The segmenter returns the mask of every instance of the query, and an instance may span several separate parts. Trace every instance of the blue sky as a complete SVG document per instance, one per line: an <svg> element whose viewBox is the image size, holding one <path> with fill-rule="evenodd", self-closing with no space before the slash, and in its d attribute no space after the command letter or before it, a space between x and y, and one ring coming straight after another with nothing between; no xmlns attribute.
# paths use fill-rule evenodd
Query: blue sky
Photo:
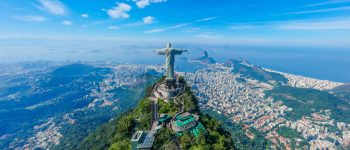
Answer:
<svg viewBox="0 0 350 150"><path fill-rule="evenodd" d="M318 47L350 47L350 0L257 0L251 1L241 0L140 0L15 0L0 0L0 40L15 39L19 40L28 39L86 40L100 40L113 41L121 43L151 43L169 41L185 43L199 43L225 45L265 45L292 46L296 45Z"/></svg>

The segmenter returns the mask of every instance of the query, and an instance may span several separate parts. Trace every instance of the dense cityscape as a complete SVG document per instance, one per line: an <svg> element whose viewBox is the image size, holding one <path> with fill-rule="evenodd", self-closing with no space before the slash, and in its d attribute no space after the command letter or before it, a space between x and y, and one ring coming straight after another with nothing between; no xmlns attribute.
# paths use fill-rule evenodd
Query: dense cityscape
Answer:
<svg viewBox="0 0 350 150"><path fill-rule="evenodd" d="M258 79L253 77L248 77L244 74L239 72L237 74L234 70L239 68L218 63L204 65L204 67L194 72L178 72L177 74L185 77L185 79L192 88L198 100L199 107L203 110L211 110L230 119L234 123L243 123L246 136L252 139L256 136L250 129L252 128L257 130L263 134L265 138L272 142L271 148L300 149L336 149L350 144L350 124L332 118L332 111L328 109L323 109L304 115L299 118L294 118L287 115L296 109L285 104L283 100L275 98L271 95L267 96L266 92L274 89L281 85L286 86L319 90L332 93L331 89L343 85L343 83L315 79L276 71L264 68L262 70L272 73L276 73L288 79L287 82L278 83L280 81ZM112 71L103 74L103 78L101 81L88 83L92 86L89 93L80 99L85 100L91 101L85 106L52 118L48 118L46 122L33 126L34 131L33 136L26 140L25 148L49 148L56 145L60 145L64 136L62 129L68 124L75 126L79 121L79 113L91 111L99 111L103 109L107 109L112 112L119 112L123 103L122 97L115 96L115 90L126 89L140 85L145 84L146 80L145 73L157 75L164 73L163 66L117 64L111 63L100 63L84 62L87 64L102 68L107 68ZM28 106L24 109L33 110L50 105L55 101L51 100L31 106ZM239 64L249 68L256 67L243 61ZM77 78L70 85L79 83L83 79ZM9 134L5 134L0 138L4 139L13 136ZM5 98L10 100L14 98L13 94ZM91 76L98 76L98 73L90 73ZM17 145L14 143L23 141L23 140L15 141L10 145ZM29 74L32 72L25 72L17 75ZM22 97L18 92L15 97ZM141 91L137 90L139 95ZM48 72L47 68L44 72Z"/></svg>
<svg viewBox="0 0 350 150"><path fill-rule="evenodd" d="M97 71L77 76L70 83L58 83L57 88L68 87L75 87L79 88L86 85L87 92L71 102L89 102L70 111L60 112L51 111L58 114L45 119L40 120L32 126L28 126L28 132L23 135L12 133L0 136L0 140L5 140L13 138L16 140L10 140L9 148L18 148L22 147L30 149L37 148L48 149L63 143L61 139L65 138L67 133L62 133L68 127L81 126L84 116L94 116L97 121L101 118L112 118L119 113L128 109L137 103L137 99L143 95L143 91L148 83L158 78L158 72L163 71L160 66L133 65L95 62L80 62L101 68L106 68L111 71L101 73ZM70 66L70 63L57 63L41 62L39 63L33 63L33 69L24 69L17 65L4 71L0 76L4 77L5 81L10 81L23 76L29 77L28 81L8 84L7 86L3 86L4 92L0 94L5 95L4 100L11 101L25 97L26 92L18 92L7 95L6 91L8 87L16 86L20 87L30 83L35 90L29 89L28 94L43 93L54 90L50 87L41 87L45 80L52 81L51 76L47 79L43 78L47 73L61 67ZM73 88L66 94L58 95L58 96L20 109L28 111L38 111L54 105L68 98L70 94L75 92ZM100 76L103 80L91 80L85 81L84 76L93 79ZM16 70L17 74L9 76L13 70ZM150 73L150 77L143 76ZM92 124L91 127L94 128L98 127Z"/></svg>
<svg viewBox="0 0 350 150"><path fill-rule="evenodd" d="M270 90L274 88L273 84L247 78L238 74L233 74L232 70L237 68L226 67L221 64L213 64L203 69L199 70L194 73L182 73L193 88L199 101L199 104L202 109L212 109L230 118L234 123L243 123L247 126L257 129L266 135L265 137L277 145L281 145L287 149L291 149L292 138L284 137L278 134L277 130L284 126L297 131L301 136L295 139L294 143L304 149L308 144L310 149L335 149L339 144L349 146L349 129L350 125L343 122L337 122L331 118L329 110L322 110L303 117L301 119L293 121L286 118L286 114L294 109L286 106L283 102L278 99L274 99L271 97L265 97L264 91ZM281 74L288 79L288 85L297 87L308 88L313 88L321 90L330 89L343 84L324 80L320 80L283 73ZM254 136L247 131L247 136L251 138ZM302 141L307 141L307 145Z"/></svg>

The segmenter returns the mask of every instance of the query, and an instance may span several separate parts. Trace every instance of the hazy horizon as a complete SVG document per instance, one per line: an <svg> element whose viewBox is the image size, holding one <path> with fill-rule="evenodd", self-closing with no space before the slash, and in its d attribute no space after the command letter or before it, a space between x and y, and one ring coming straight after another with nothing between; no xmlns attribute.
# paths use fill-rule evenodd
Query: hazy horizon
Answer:
<svg viewBox="0 0 350 150"><path fill-rule="evenodd" d="M323 48L301 47L263 46L249 46L227 45L220 46L210 45L173 43L174 47L188 49L189 51L180 57L192 58L199 57L204 49L208 51L209 55L219 62L223 62L232 58L243 58L257 65L279 71L316 78L340 82L350 82L350 70L347 68L350 63L350 52L343 48ZM151 49L164 47L164 42L160 43L145 45L133 45L127 44L123 45L119 45L112 42L100 42L89 45L84 45L83 43L69 42L57 42L53 43L44 43L39 46L35 46L31 47L24 44L9 44L6 50L9 53L0 53L1 58L0 63L10 63L30 61L68 61L108 61L121 63L138 64L144 64L159 65L163 63L163 58L155 54ZM19 51L19 53L11 53L11 51ZM64 48L68 46L72 48Z"/></svg>
<svg viewBox="0 0 350 150"><path fill-rule="evenodd" d="M259 0L252 3L248 1L236 1L224 0L218 1L210 0L200 3L194 1L176 0L117 0L113 1L79 0L74 1L66 0L2 0L0 4L0 63L6 63L24 61L49 60L63 61L70 60L91 60L153 64L162 62L160 58L152 53L151 49L164 47L166 42L172 42L175 47L188 49L194 51L184 57L193 57L198 56L201 50L208 50L210 54L219 61L231 58L242 57L258 65L281 71L323 79L345 82L350 82L350 70L348 66L350 59L350 43L348 37L350 33L350 0L286 1L267 1Z"/></svg>

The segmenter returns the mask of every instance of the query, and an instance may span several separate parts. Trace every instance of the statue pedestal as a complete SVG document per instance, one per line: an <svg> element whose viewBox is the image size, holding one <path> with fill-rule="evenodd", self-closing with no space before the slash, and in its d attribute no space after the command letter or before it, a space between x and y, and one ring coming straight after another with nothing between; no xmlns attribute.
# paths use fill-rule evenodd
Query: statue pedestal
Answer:
<svg viewBox="0 0 350 150"><path fill-rule="evenodd" d="M180 94L183 90L183 85L179 84L178 83L177 85L175 80L165 80L165 81L157 85L156 86L154 92L155 97L165 100L166 102L172 98L173 98Z"/></svg>
<svg viewBox="0 0 350 150"><path fill-rule="evenodd" d="M168 89L175 88L176 84L176 80L174 79L165 79L164 83L165 85Z"/></svg>

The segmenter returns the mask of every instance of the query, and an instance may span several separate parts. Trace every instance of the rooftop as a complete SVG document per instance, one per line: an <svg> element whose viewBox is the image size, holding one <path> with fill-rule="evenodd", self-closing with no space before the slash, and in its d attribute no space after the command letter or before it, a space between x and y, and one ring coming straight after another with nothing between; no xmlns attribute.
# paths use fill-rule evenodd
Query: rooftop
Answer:
<svg viewBox="0 0 350 150"><path fill-rule="evenodd" d="M152 148L154 140L155 140L154 131L149 131L151 132L148 132L146 136L142 142L136 147L139 149L148 149Z"/></svg>
<svg viewBox="0 0 350 150"><path fill-rule="evenodd" d="M132 137L131 141L139 141L142 137L144 133L145 135L145 132L143 131L138 131L134 133Z"/></svg>

